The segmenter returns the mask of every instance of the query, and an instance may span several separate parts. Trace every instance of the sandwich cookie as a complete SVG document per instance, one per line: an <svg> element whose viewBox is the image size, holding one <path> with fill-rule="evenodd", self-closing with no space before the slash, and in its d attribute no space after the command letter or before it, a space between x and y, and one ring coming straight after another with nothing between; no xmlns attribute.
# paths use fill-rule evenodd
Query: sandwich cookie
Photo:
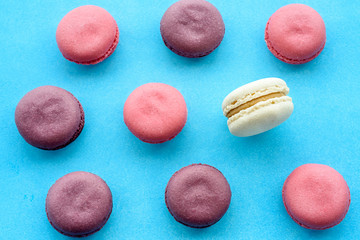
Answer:
<svg viewBox="0 0 360 240"><path fill-rule="evenodd" d="M321 16L312 8L303 4L290 4L278 9L270 18L267 23L265 31L265 41L268 48L274 56L284 62L292 64L300 64L308 62L317 57L324 48L326 40L326 33L325 24Z"/></svg>
<svg viewBox="0 0 360 240"><path fill-rule="evenodd" d="M303 227L311 229L320 230L330 228L340 223L344 218L350 206L350 193L348 185L342 176L334 169L326 165L318 164L305 164L295 169L288 177L283 185L282 196L285 207L288 213L294 221Z"/></svg>
<svg viewBox="0 0 360 240"><path fill-rule="evenodd" d="M108 57L114 52L119 40L119 32L117 24L113 17L104 9L100 7L92 5L86 5L74 9L64 16L64 18L60 21L56 33L56 40L60 51L66 59L75 63L88 65L91 64L96 64L102 61Z"/></svg>
<svg viewBox="0 0 360 240"><path fill-rule="evenodd" d="M74 141L80 134L84 126L85 118L83 109L79 101L69 92L61 88L53 86L41 86L27 93L19 102L15 111L15 122L21 136L30 144L38 148L46 150L54 150L62 148Z"/></svg>
<svg viewBox="0 0 360 240"><path fill-rule="evenodd" d="M181 93L175 88L169 85L161 83L147 83L137 88L130 94L125 103L123 113L125 123L129 130L138 138L142 141L149 143L162 143L172 139L181 132L187 120L187 109L185 101Z"/></svg>
<svg viewBox="0 0 360 240"><path fill-rule="evenodd" d="M225 33L225 26L221 14L214 5L204 0L180 0L169 7L164 14L161 20L160 27L160 31L165 45L173 52L181 56L192 58L196 58L206 56L216 49L220 45Z"/></svg>
<svg viewBox="0 0 360 240"><path fill-rule="evenodd" d="M231 198L231 192L229 184L223 174L217 169L211 166L204 164L192 164L181 169L172 175L168 183L165 192L165 200L167 208L175 220L187 226L195 228L202 228L211 226L220 220L226 212L230 204Z"/></svg>
<svg viewBox="0 0 360 240"><path fill-rule="evenodd" d="M228 118L227 122L230 132L234 135L240 137L245 137L255 135L269 130L277 126L289 118L293 111L293 105L292 100L288 95L289 89L284 81L278 78L267 78L258 80L242 86L231 92L224 100L222 104L223 114Z"/></svg>
<svg viewBox="0 0 360 240"><path fill-rule="evenodd" d="M109 218L112 211L113 204L111 191L106 183L98 176L92 173L79 171L70 173L57 180L54 185L52 185L48 192L46 199L46 211L49 222L57 231L65 235L75 237L84 237L92 234L100 230L105 224Z"/></svg>

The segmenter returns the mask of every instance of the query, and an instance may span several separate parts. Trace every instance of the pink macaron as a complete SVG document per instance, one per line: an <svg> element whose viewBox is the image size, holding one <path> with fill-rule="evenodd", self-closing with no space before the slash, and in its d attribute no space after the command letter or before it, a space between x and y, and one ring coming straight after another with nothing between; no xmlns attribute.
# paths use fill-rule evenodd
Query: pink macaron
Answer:
<svg viewBox="0 0 360 240"><path fill-rule="evenodd" d="M265 31L265 40L268 48L274 56L284 62L292 64L300 64L308 62L317 57L324 48L326 40L326 33L325 24L321 16L312 8L303 4L291 4L280 8L271 16L267 23Z"/></svg>
<svg viewBox="0 0 360 240"><path fill-rule="evenodd" d="M56 33L56 39L59 49L65 58L73 62L86 65L99 63L108 57L114 52L119 40L119 32L117 24L113 17L104 9L100 7L91 5L86 5L74 9L64 16L64 17L59 24Z"/></svg>
<svg viewBox="0 0 360 240"><path fill-rule="evenodd" d="M161 83L148 83L137 88L130 94L125 103L123 113L125 123L130 131L141 140L148 143L160 143L173 139L183 128L187 119L187 109L185 101L181 93L175 88L169 85Z"/></svg>
<svg viewBox="0 0 360 240"><path fill-rule="evenodd" d="M284 184L282 194L284 204L287 211L293 220L301 226L310 229L321 230L333 227L342 221L348 211L350 203L350 192L347 184L342 175L332 168L326 165L318 164L306 164L297 168L289 175Z"/></svg>

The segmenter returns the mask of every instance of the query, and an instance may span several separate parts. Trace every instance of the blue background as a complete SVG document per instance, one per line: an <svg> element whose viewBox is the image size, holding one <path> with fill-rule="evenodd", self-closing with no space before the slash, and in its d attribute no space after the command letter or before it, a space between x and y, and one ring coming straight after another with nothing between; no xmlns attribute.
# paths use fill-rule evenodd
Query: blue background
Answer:
<svg viewBox="0 0 360 240"><path fill-rule="evenodd" d="M60 177L70 172L80 170L92 172L102 177L112 190L114 201L113 213L103 229L87 239L323 239L360 239L359 175L360 171L359 155L360 113L359 21L360 9L358 1L299 1L316 9L324 19L327 30L327 41L324 51L312 62L296 66L280 62L268 50L264 41L264 31L267 20L278 8L293 2L282 0L226 0L211 0L223 16L226 27L225 37L218 49L208 56L200 59L189 59L178 56L166 48L161 39L159 25L162 15L175 0L151 1L138 0L124 1L39 1L8 1L0 0L0 47L1 51L0 70L0 239L69 239L53 229L48 222L45 212L45 200L48 189ZM320 163L330 165L342 174L350 187L352 200L349 211L342 223L331 229L320 231L308 230L297 225L288 215L282 203L281 194L283 182L293 169L305 163ZM14 113L17 103L30 90L43 85L55 85L72 92L84 106L86 121L84 130L76 141L61 151L45 151L32 147L23 140L15 126ZM167 182L176 170L193 163L207 163L219 169L229 181L233 194L229 210L217 224L205 229L192 229L178 223L171 217L164 203L164 192ZM254 137L238 138L229 133L221 107L224 96L243 84L265 77L279 77L287 81L294 104L294 114L279 127ZM188 108L188 120L182 132L174 139L166 143L154 145L141 142L129 132L123 121L122 109L127 96L137 87L148 82L162 82L174 86L184 95ZM119 44L114 54L103 62L93 66L82 66L65 60L57 48L55 34L58 23L66 13L76 7L88 4L98 5L108 10L118 23L120 34Z"/></svg>

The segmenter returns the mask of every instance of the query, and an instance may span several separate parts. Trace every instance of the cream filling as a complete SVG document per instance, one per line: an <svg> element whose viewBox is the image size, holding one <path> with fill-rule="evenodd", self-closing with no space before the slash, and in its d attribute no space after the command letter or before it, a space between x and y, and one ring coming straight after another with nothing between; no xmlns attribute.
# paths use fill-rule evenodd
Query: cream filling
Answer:
<svg viewBox="0 0 360 240"><path fill-rule="evenodd" d="M289 88L285 87L287 86L274 85L274 86L263 88L254 92L249 93L241 97L236 97L237 94L233 93L229 94L227 98L232 94L234 96L230 97L235 100L233 100L228 102L223 108L223 112L224 116L227 116L229 111L236 108L241 105L254 99L263 96L273 93L284 93L286 96L289 92Z"/></svg>
<svg viewBox="0 0 360 240"><path fill-rule="evenodd" d="M262 101L265 101L273 98L277 98L281 97L286 96L284 93L280 92L274 92L276 93L272 93L253 99L252 100L240 105L237 107L229 111L226 115L227 118L229 118L243 110L249 108Z"/></svg>
<svg viewBox="0 0 360 240"><path fill-rule="evenodd" d="M288 96L281 96L283 97L272 98L265 101L261 101L253 106L245 109L234 115L229 118L228 117L227 124L229 125L241 118L253 113L254 112L260 109L268 106L272 104L282 103L287 102L292 102L292 98Z"/></svg>

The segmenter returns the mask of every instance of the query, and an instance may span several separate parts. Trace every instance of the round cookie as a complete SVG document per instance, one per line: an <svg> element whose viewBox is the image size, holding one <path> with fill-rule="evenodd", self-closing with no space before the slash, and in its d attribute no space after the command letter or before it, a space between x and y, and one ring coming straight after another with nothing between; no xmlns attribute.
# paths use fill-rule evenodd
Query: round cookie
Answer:
<svg viewBox="0 0 360 240"><path fill-rule="evenodd" d="M111 213L113 204L111 191L106 183L98 176L92 173L79 171L70 173L60 178L50 188L46 198L46 211L48 219L52 226L59 232L65 235L75 237L84 237L99 231L105 224L109 218Z"/></svg>
<svg viewBox="0 0 360 240"><path fill-rule="evenodd" d="M306 164L297 168L289 175L284 184L282 192L283 201L286 209L291 218L302 227L319 230L330 228L340 223L344 218L349 208L350 202L350 192L347 184L342 176L335 170L327 165L317 164Z"/></svg>
<svg viewBox="0 0 360 240"><path fill-rule="evenodd" d="M41 86L29 92L21 99L16 108L15 113L15 122L21 136L30 144L38 148L46 150L54 150L62 148L74 141L80 134L84 126L84 111L79 101L69 92L61 88L53 86Z"/></svg>
<svg viewBox="0 0 360 240"><path fill-rule="evenodd" d="M187 226L195 228L202 228L210 226L214 224L220 220L226 212L230 204L231 198L231 192L229 184L221 172L214 167L204 164L192 164L181 169L172 176L167 185L165 192L165 200L167 208L175 220Z"/></svg>
<svg viewBox="0 0 360 240"><path fill-rule="evenodd" d="M165 45L173 52L181 56L192 58L202 57L208 55L220 45L225 33L225 26L221 15L214 5L204 0L180 0L169 7L162 17L160 25L160 31Z"/></svg>
<svg viewBox="0 0 360 240"><path fill-rule="evenodd" d="M185 101L183 97L179 91L173 87L169 85L161 83L148 83L137 88L130 94L125 103L123 113L125 124L132 133L141 140L148 143L161 143L170 140L180 133L186 122L187 118L187 109Z"/></svg>
<svg viewBox="0 0 360 240"><path fill-rule="evenodd" d="M226 96L222 104L223 115L228 118L227 123L230 133L236 136L243 137L252 136L269 130L279 125L287 119L289 118L293 111L293 106L292 99L287 94L289 93L289 89L284 81L278 78L264 78L244 85L236 89Z"/></svg>
<svg viewBox="0 0 360 240"><path fill-rule="evenodd" d="M56 39L59 49L65 58L73 62L80 64L96 64L102 61L108 57L114 52L119 40L119 32L117 24L113 17L104 9L100 7L91 5L86 5L74 9L64 16L64 17L59 24L56 33Z"/></svg>
<svg viewBox="0 0 360 240"><path fill-rule="evenodd" d="M300 64L308 62L317 57L324 48L326 40L326 34L325 23L319 14L312 8L303 4L290 4L278 9L270 18L267 23L265 31L265 39L267 46L274 56L284 62L292 64Z"/></svg>

